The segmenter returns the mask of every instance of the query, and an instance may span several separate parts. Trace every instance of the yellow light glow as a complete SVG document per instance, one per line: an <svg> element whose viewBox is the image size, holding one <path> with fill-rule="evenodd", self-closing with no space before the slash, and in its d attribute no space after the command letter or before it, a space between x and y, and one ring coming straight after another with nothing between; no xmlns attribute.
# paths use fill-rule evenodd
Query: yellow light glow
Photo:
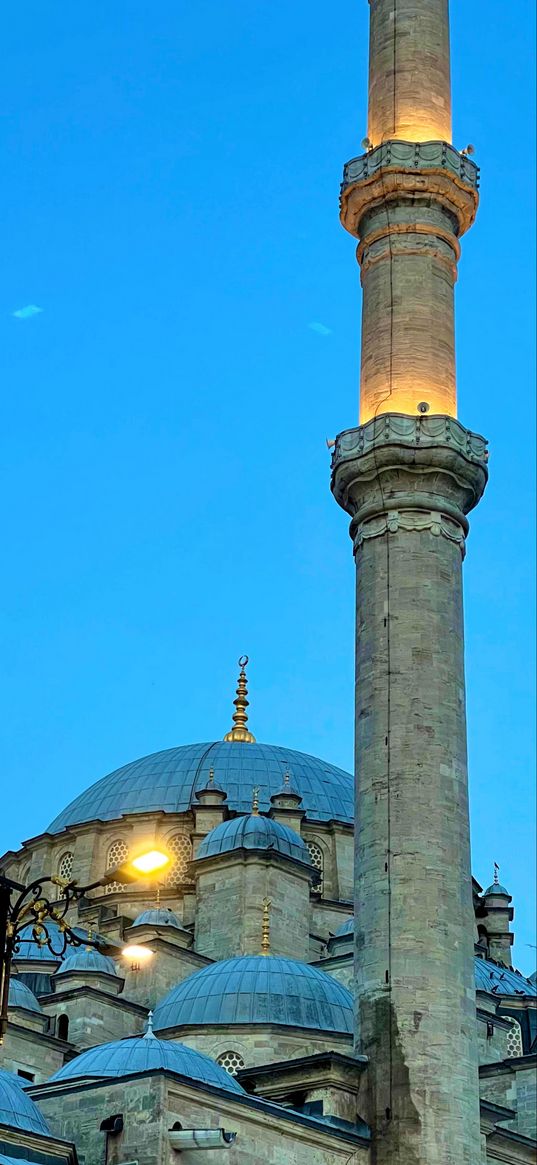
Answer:
<svg viewBox="0 0 537 1165"><path fill-rule="evenodd" d="M170 857L162 851L154 849L148 852L146 852L131 860L130 864L137 872L148 875L159 871L165 868L170 862Z"/></svg>
<svg viewBox="0 0 537 1165"><path fill-rule="evenodd" d="M128 944L122 950L122 955L128 959L135 963L142 963L147 961L153 957L154 952L150 949L144 946L133 944Z"/></svg>
<svg viewBox="0 0 537 1165"><path fill-rule="evenodd" d="M454 391L448 388L418 387L414 384L407 386L403 384L395 385L392 391L385 394L378 392L368 392L367 386L362 383L360 395L360 425L364 424L373 417L388 413L400 413L413 416L420 415L445 415L456 417L456 405Z"/></svg>

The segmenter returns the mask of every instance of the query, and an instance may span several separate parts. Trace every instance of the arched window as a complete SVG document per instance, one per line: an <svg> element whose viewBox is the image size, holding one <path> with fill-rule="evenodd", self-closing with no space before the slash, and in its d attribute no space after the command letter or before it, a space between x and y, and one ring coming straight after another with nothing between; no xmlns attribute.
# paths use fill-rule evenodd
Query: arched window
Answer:
<svg viewBox="0 0 537 1165"><path fill-rule="evenodd" d="M306 845L313 868L317 871L320 877L316 887L315 888L322 893L323 888L324 868L324 864L323 853L320 847L317 843L310 841L306 841Z"/></svg>
<svg viewBox="0 0 537 1165"><path fill-rule="evenodd" d="M106 868L110 869L126 861L129 855L129 849L127 843L121 839L116 839L109 847L107 858ZM116 891L122 891L126 888L122 883L114 882L110 882L105 889L106 894Z"/></svg>
<svg viewBox="0 0 537 1165"><path fill-rule="evenodd" d="M240 1069L244 1068L245 1063L242 1057L238 1052L231 1050L227 1050L219 1055L217 1058L217 1063L228 1072L229 1075L235 1076Z"/></svg>
<svg viewBox="0 0 537 1165"><path fill-rule="evenodd" d="M58 863L58 871L59 877L72 877L72 861L73 857L72 850L68 849L62 856Z"/></svg>
<svg viewBox="0 0 537 1165"><path fill-rule="evenodd" d="M73 867L73 858L74 856L72 851L66 851L61 857L58 864L58 874L59 876L68 880L72 879ZM61 898L63 894L63 890L62 887L57 887L57 897Z"/></svg>
<svg viewBox="0 0 537 1165"><path fill-rule="evenodd" d="M68 1040L69 1024L69 1019L67 1015L63 1014L59 1016L57 1024L57 1037L62 1040Z"/></svg>
<svg viewBox="0 0 537 1165"><path fill-rule="evenodd" d="M177 834L166 841L165 847L172 859L172 863L164 880L164 885L169 888L178 884L178 883L191 880L188 876L187 871L187 867L192 855L192 849L189 837L183 834Z"/></svg>

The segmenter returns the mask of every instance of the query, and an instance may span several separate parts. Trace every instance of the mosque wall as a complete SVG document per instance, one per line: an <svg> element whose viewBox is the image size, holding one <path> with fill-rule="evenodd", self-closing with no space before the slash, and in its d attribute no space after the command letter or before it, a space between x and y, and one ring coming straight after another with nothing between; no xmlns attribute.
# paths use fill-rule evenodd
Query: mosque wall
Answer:
<svg viewBox="0 0 537 1165"><path fill-rule="evenodd" d="M1 1051L1 1067L18 1075L21 1071L33 1076L36 1083L43 1083L62 1067L69 1045L47 1036L41 1036L32 1029L28 1029L10 1022L7 1029Z"/></svg>
<svg viewBox="0 0 537 1165"><path fill-rule="evenodd" d="M259 954L261 949L261 929L263 902L267 897L270 901L270 944L272 953L304 960L308 958L309 944L310 885L309 872L274 859L268 861L265 853L243 856L227 855L197 873L195 945L197 951L214 959L222 959L241 954Z"/></svg>
<svg viewBox="0 0 537 1165"><path fill-rule="evenodd" d="M147 1014L145 1008L126 1005L126 1001L120 997L112 997L90 987L82 987L41 1001L44 1013L56 1019L56 1030L58 1030L58 1021L61 1016L67 1017L68 1040L80 1051L92 1046L134 1035L143 1034Z"/></svg>
<svg viewBox="0 0 537 1165"><path fill-rule="evenodd" d="M124 1080L53 1092L35 1097L56 1136L75 1141L84 1165L103 1165L105 1144L99 1127L104 1117L122 1112L124 1125L122 1132L110 1141L109 1162L137 1161L139 1165L176 1165L179 1160L190 1161L190 1153L178 1154L171 1148L168 1131L177 1121L185 1129L223 1129L237 1134L236 1141L218 1155L229 1165L345 1165L369 1161L369 1151L354 1137L337 1132L331 1133L307 1119L288 1116L277 1107L206 1089L198 1089L161 1075L130 1078L126 1088ZM200 1161L206 1156L203 1152L192 1157L193 1162Z"/></svg>
<svg viewBox="0 0 537 1165"><path fill-rule="evenodd" d="M480 1095L492 1103L516 1110L516 1116L513 1120L505 1122L504 1127L527 1137L537 1137L537 1116L536 1107L537 1085L537 1057L533 1055L506 1063L502 1062L480 1068Z"/></svg>
<svg viewBox="0 0 537 1165"><path fill-rule="evenodd" d="M178 1028L174 1030L173 1037L186 1045L217 1059L227 1051L237 1052L247 1068L333 1050L348 1053L352 1050L352 1035L288 1028L276 1025L233 1024L228 1026L219 1025L217 1029L189 1030Z"/></svg>

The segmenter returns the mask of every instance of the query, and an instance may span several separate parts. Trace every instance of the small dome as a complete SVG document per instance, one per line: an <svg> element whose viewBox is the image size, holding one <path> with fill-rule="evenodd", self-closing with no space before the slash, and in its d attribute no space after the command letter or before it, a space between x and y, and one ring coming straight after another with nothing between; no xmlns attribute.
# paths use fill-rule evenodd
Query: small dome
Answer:
<svg viewBox="0 0 537 1165"><path fill-rule="evenodd" d="M223 822L210 831L199 845L196 860L244 848L250 850L271 850L306 864L311 865L308 851L300 836L293 830L277 821L259 815L251 814L247 816L242 816Z"/></svg>
<svg viewBox="0 0 537 1165"><path fill-rule="evenodd" d="M8 1007L13 1008L23 1008L29 1011L41 1013L42 1009L36 997L26 984L15 977L11 977L9 985Z"/></svg>
<svg viewBox="0 0 537 1165"><path fill-rule="evenodd" d="M179 929L182 929L181 924L175 914L170 910L162 908L154 908L143 911L134 921L131 926L140 926L144 925L151 926L166 926Z"/></svg>
<svg viewBox="0 0 537 1165"><path fill-rule="evenodd" d="M4 1069L0 1068L0 1123L9 1127L44 1135L50 1135L50 1131L44 1118L34 1101L24 1092L18 1077Z"/></svg>
<svg viewBox="0 0 537 1165"><path fill-rule="evenodd" d="M501 896L505 897L510 898L511 896L509 892L503 885L498 882L490 885L483 893L483 897L496 896Z"/></svg>
<svg viewBox="0 0 537 1165"><path fill-rule="evenodd" d="M117 974L113 960L103 954L96 948L79 947L67 956L56 972L56 977L62 974L72 973L89 974L96 973L116 976Z"/></svg>
<svg viewBox="0 0 537 1165"><path fill-rule="evenodd" d="M344 921L344 922L340 924L335 933L334 937L339 938L343 936L350 936L354 934L354 918L355 917L351 916Z"/></svg>
<svg viewBox="0 0 537 1165"><path fill-rule="evenodd" d="M305 963L287 958L260 955L238 957L214 963L190 976L171 990L155 1009L154 1018L155 1028L160 1030L189 1025L198 1026L271 1023L324 1031L350 1033L353 1029L353 1003L351 993L327 973Z"/></svg>
<svg viewBox="0 0 537 1165"><path fill-rule="evenodd" d="M476 957L475 962L475 979L476 989L496 995L513 995L537 997L537 986L519 972L489 960Z"/></svg>
<svg viewBox="0 0 537 1165"><path fill-rule="evenodd" d="M203 1083L228 1090L242 1093L243 1089L233 1077L206 1055L175 1041L158 1039L150 1032L141 1037L128 1038L90 1048L65 1064L50 1080L55 1081L88 1078L107 1078L120 1077L141 1072L164 1069Z"/></svg>
<svg viewBox="0 0 537 1165"><path fill-rule="evenodd" d="M42 944L37 943L33 937L33 923L21 928L19 950L14 953L13 959L15 963L24 961L56 963L62 957L60 953L52 953L62 951L63 943L63 938L57 924L50 920L47 923L47 928L53 948L52 952L46 943Z"/></svg>
<svg viewBox="0 0 537 1165"><path fill-rule="evenodd" d="M49 919L45 923L52 947L52 951L46 943L42 944L37 943L33 936L33 924L29 924L20 930L20 949L14 953L13 962L18 963L25 961L51 963L56 963L63 958L64 939L59 927L54 921ZM73 927L74 932L79 938L87 939L87 932L78 927ZM71 949L67 947L67 957Z"/></svg>

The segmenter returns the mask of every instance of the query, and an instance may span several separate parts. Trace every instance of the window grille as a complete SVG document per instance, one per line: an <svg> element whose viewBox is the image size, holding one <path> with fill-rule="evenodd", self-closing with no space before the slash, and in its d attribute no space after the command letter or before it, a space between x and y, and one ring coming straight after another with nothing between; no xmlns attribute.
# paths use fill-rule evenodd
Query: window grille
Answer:
<svg viewBox="0 0 537 1165"><path fill-rule="evenodd" d="M107 861L107 870L126 861L129 855L129 851L127 843L120 839L116 839L111 845L108 852ZM111 893L117 891L123 891L125 888L124 884L116 882L111 882L105 888L105 893Z"/></svg>
<svg viewBox="0 0 537 1165"><path fill-rule="evenodd" d="M520 1025L517 1021L513 1021L511 1028L507 1036L507 1058L515 1058L523 1055L522 1033Z"/></svg>
<svg viewBox="0 0 537 1165"><path fill-rule="evenodd" d="M61 878L71 879L73 870L73 852L69 851L64 853L58 865L58 873Z"/></svg>
<svg viewBox="0 0 537 1165"><path fill-rule="evenodd" d="M324 875L324 866L323 853L320 847L314 842L310 841L306 841L306 845L313 868L320 874L320 880L316 888L322 892Z"/></svg>
<svg viewBox="0 0 537 1165"><path fill-rule="evenodd" d="M187 867L192 855L191 843L189 837L183 834L177 834L166 841L165 847L172 860L172 863L165 878L163 880L163 884L167 887L172 887L181 882L191 881L187 873Z"/></svg>
<svg viewBox="0 0 537 1165"><path fill-rule="evenodd" d="M239 1053L228 1049L217 1057L217 1063L228 1072L229 1075L235 1076L239 1070L245 1066L245 1062Z"/></svg>

